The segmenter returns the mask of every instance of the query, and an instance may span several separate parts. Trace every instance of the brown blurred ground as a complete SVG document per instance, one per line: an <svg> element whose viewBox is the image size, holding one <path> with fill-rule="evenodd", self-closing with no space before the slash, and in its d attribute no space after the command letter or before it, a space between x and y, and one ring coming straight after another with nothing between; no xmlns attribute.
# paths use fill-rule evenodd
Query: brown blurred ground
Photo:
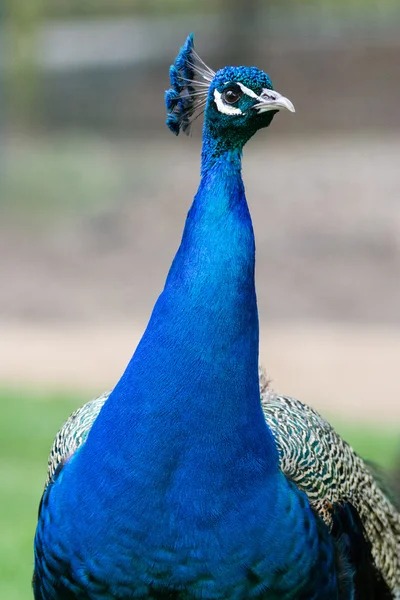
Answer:
<svg viewBox="0 0 400 600"><path fill-rule="evenodd" d="M257 280L261 320L321 320L385 324L394 327L400 326L400 167L400 136L355 135L317 138L279 138L272 130L262 133L245 148L243 173L257 241ZM0 279L7 282L0 297L0 315L7 318L41 321L96 321L106 319L142 318L147 316L159 292L180 239L185 217L199 182L200 141L166 135L162 140L125 144L120 142L94 143L71 164L62 182L54 181L54 203L64 202L55 215L47 215L52 207L44 206L38 224L28 205L20 221L13 221L9 216L0 223ZM98 199L96 190L92 205L75 207L75 212L65 213L75 202L79 181L91 168L95 177L107 182L106 170L116 174L117 184L106 187L107 200ZM39 153L40 140L29 149L32 155Z"/></svg>
<svg viewBox="0 0 400 600"><path fill-rule="evenodd" d="M261 326L261 356L276 389L311 403L325 413L342 413L359 419L400 421L400 388L396 368L400 353L400 179L399 175L400 137L396 135L357 134L306 138L286 138L281 135L279 131L262 132L245 150L244 176L257 239L257 276ZM0 296L0 380L6 384L83 388L91 395L113 386L122 372L139 339L179 241L185 216L198 183L199 140L175 139L167 135L159 140L132 144L108 141L93 145L86 158L78 158L84 172L88 161L96 159L104 171L117 169L118 179L129 182L109 189L113 202L87 207L60 218L52 216L48 222L2 220L0 227L0 280L6 283ZM80 172L78 166L71 168L70 193L75 193ZM24 152L39 152L40 140L30 150L24 141ZM13 151L22 150L16 140Z"/></svg>
<svg viewBox="0 0 400 600"><path fill-rule="evenodd" d="M397 376L398 360L400 353L400 331L377 327L317 324L305 322L288 322L284 324L261 325L261 362L267 366L275 390L298 398L318 409L326 418L330 415L348 417L358 422L400 423L399 381ZM1 324L2 334L0 340L0 379L10 385L24 388L31 384L34 388L74 391L79 390L87 395L87 399L113 387L122 373L143 330L144 323L105 321L90 325L55 323L51 325Z"/></svg>

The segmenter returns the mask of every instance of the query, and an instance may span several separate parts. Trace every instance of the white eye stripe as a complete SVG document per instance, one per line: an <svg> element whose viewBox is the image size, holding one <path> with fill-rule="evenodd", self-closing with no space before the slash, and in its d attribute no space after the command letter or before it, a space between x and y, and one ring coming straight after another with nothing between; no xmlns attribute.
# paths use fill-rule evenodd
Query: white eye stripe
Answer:
<svg viewBox="0 0 400 600"><path fill-rule="evenodd" d="M260 101L260 97L252 90L248 88L241 83L239 82L235 82L240 88L244 94L248 95L250 97L259 101Z"/></svg>
<svg viewBox="0 0 400 600"><path fill-rule="evenodd" d="M222 95L216 88L214 91L214 98L218 111L224 114L233 115L240 115L243 113L242 112L239 108L225 104L222 99Z"/></svg>

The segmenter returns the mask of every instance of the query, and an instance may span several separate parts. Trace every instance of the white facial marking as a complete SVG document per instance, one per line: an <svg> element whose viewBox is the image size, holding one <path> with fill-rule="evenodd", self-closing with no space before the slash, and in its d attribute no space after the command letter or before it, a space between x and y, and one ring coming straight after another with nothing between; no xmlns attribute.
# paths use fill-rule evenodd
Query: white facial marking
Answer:
<svg viewBox="0 0 400 600"><path fill-rule="evenodd" d="M214 91L214 100L216 104L218 111L224 114L231 115L240 115L243 113L242 112L239 108L225 104L222 99L222 95L216 88Z"/></svg>
<svg viewBox="0 0 400 600"><path fill-rule="evenodd" d="M254 99L260 100L259 96L256 95L254 91L248 88L241 83L239 82L235 82L237 86L238 85L239 86L243 93Z"/></svg>

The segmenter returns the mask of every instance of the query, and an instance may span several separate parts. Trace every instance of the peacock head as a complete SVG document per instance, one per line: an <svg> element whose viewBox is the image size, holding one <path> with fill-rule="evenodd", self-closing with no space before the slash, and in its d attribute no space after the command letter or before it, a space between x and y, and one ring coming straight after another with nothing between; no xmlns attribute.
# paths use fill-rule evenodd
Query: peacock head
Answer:
<svg viewBox="0 0 400 600"><path fill-rule="evenodd" d="M205 113L204 130L205 135L220 139L227 148L242 147L257 130L269 126L275 114L281 110L295 111L293 104L286 98L274 90L271 80L267 74L255 67L226 67L214 73L201 59L195 51L193 44L193 33L187 39L170 70L171 88L166 91L167 125L177 136L181 130L188 134L194 119Z"/></svg>

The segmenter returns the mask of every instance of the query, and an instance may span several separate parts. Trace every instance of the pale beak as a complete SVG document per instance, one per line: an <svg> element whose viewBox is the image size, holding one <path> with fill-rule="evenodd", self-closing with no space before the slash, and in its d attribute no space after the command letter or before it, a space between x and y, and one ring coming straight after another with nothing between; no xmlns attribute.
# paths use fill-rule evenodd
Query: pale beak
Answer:
<svg viewBox="0 0 400 600"><path fill-rule="evenodd" d="M264 89L258 98L259 102L252 106L253 109L257 109L258 113L260 113L275 110L287 110L291 112L295 112L295 109L291 101L274 90Z"/></svg>

